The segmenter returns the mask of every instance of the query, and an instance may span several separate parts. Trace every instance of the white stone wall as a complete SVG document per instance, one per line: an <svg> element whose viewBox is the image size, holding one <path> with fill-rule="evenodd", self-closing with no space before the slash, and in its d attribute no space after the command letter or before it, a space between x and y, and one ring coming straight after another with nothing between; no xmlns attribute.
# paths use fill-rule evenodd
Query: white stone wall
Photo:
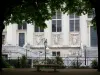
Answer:
<svg viewBox="0 0 100 75"><path fill-rule="evenodd" d="M89 27L87 23L87 15L84 15L80 16L80 32L69 32L69 15L67 15L67 12L66 14L62 14L62 32L58 32L56 33L52 32L52 24L51 20L47 21L46 20L47 28L43 30L45 31L43 32L34 32L34 25L36 24L32 23L34 24L27 24L27 30L17 30L17 24L10 24L7 26L7 30L6 37L7 35L6 42L8 44L10 44L15 46L18 45L19 37L19 33L25 33L25 44L29 43L31 46L36 47L44 47L43 41L44 43L44 38L47 39L47 43L48 41L47 46L50 47L67 47L64 49L50 49L51 53L53 52L51 51L59 51L61 52L61 56L70 56L71 54L75 54L76 52L76 55L78 51L82 52L83 50L83 46L86 45L88 47L90 47L90 32ZM75 48L81 47L81 49L78 49L76 50L72 47L77 47ZM35 49L31 49L31 50L36 51ZM70 47L70 49L67 48ZM40 50L41 52L41 49Z"/></svg>
<svg viewBox="0 0 100 75"><path fill-rule="evenodd" d="M9 24L7 27L7 38L6 42L9 44L14 45L16 45L17 41L17 35L16 31L17 29L17 25L15 24Z"/></svg>
<svg viewBox="0 0 100 75"><path fill-rule="evenodd" d="M47 24L47 28L44 30L44 38L47 39L47 43L48 41L47 45L49 46L53 45L51 44L52 42L51 43L52 37L51 39L52 35L52 23L50 19L49 21L44 22Z"/></svg>
<svg viewBox="0 0 100 75"><path fill-rule="evenodd" d="M27 34L26 38L27 36L27 41L26 42L31 44L32 45L33 45L34 37L33 32L34 34L34 24L27 24Z"/></svg>
<svg viewBox="0 0 100 75"><path fill-rule="evenodd" d="M88 30L87 19L87 15L84 15L80 16L80 25L81 23L80 27L81 33L80 31L81 35L81 43L84 45L89 46L89 42L88 39L89 41L88 36Z"/></svg>
<svg viewBox="0 0 100 75"><path fill-rule="evenodd" d="M68 13L62 15L62 33L63 41L63 45L64 47L68 47L69 45L69 15L66 14Z"/></svg>

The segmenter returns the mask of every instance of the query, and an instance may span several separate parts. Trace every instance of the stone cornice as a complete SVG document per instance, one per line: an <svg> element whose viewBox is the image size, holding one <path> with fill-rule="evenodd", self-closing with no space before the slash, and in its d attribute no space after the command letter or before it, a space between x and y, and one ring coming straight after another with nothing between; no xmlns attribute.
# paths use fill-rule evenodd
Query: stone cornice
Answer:
<svg viewBox="0 0 100 75"><path fill-rule="evenodd" d="M49 49L80 49L80 47L49 47ZM31 49L44 49L44 47L31 47Z"/></svg>

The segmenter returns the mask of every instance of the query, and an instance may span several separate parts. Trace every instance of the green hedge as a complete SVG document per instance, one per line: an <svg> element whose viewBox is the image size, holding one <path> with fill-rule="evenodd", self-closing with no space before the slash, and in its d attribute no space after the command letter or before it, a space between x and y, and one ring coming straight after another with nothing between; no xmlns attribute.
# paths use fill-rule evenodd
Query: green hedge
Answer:
<svg viewBox="0 0 100 75"><path fill-rule="evenodd" d="M93 69L97 69L98 67L98 63L96 59L92 61L91 66Z"/></svg>
<svg viewBox="0 0 100 75"><path fill-rule="evenodd" d="M5 68L13 68L13 66L12 66L2 58L2 67Z"/></svg>

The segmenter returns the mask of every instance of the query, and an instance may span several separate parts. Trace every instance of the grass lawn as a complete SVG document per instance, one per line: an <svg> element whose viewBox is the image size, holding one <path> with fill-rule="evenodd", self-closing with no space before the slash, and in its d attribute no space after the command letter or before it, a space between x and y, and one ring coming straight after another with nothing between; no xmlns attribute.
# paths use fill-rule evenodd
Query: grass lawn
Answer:
<svg viewBox="0 0 100 75"><path fill-rule="evenodd" d="M4 69L2 73L0 73L0 75L100 75L100 72L96 72L98 71L95 69L63 69L59 70L61 69L57 70L60 72L51 72L54 70L46 69L45 69L41 72L35 72L35 69ZM45 70L45 71L44 72L44 70ZM50 72L47 72L48 71Z"/></svg>

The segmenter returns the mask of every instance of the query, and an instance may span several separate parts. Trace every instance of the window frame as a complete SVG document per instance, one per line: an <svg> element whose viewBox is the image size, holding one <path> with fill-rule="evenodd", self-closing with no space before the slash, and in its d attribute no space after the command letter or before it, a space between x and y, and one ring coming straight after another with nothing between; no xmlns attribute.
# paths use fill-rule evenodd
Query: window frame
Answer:
<svg viewBox="0 0 100 75"><path fill-rule="evenodd" d="M93 38L92 37L94 36L91 36L91 28L94 26L90 26L90 46L93 47L98 47L98 43L98 39L97 36L95 36L96 38L94 39L97 39L96 42L97 40L97 44L95 45L92 44L92 40ZM97 35L97 30L96 29L96 34L94 34ZM93 32L93 31L92 30L92 32Z"/></svg>
<svg viewBox="0 0 100 75"><path fill-rule="evenodd" d="M23 47L25 43L25 33L19 33L19 37L18 38L19 38L19 40L18 40L18 44L20 47ZM23 40L24 41L23 45L21 45L22 43L21 42L22 42L22 39L20 39L20 34L24 34L24 36L23 36L24 39ZM21 40L21 41L20 41Z"/></svg>
<svg viewBox="0 0 100 75"><path fill-rule="evenodd" d="M59 51L52 51L52 56L60 56L61 54L61 52ZM56 55L53 54L54 52L55 54ZM59 53L59 54L58 55L58 53Z"/></svg>
<svg viewBox="0 0 100 75"><path fill-rule="evenodd" d="M75 14L73 14L74 15L72 19L70 16L73 15L71 13L69 16L69 25L70 29L69 27L70 32L79 32L80 30L80 16L78 16ZM71 21L74 21L74 29L71 29ZM76 22L78 19L79 27L77 31L76 25L77 27Z"/></svg>
<svg viewBox="0 0 100 75"><path fill-rule="evenodd" d="M5 41L6 35L2 35L2 44L5 44Z"/></svg>
<svg viewBox="0 0 100 75"><path fill-rule="evenodd" d="M52 51L52 56L56 56L56 51ZM54 53L55 53L55 54L54 55Z"/></svg>
<svg viewBox="0 0 100 75"><path fill-rule="evenodd" d="M41 27L36 26L34 28L34 32L40 32L44 32L44 29L39 28ZM38 30L36 30L36 27L37 27ZM42 30L43 31L41 31L41 30Z"/></svg>
<svg viewBox="0 0 100 75"><path fill-rule="evenodd" d="M56 12L55 16L54 14L55 18L54 19L52 15L52 32L62 32L62 16L62 12L59 12L61 17L61 18L58 18L58 12ZM58 21L61 21L60 23L61 23L60 27L60 31L58 28ZM55 26L55 30L53 30L53 22L54 20L56 25Z"/></svg>
<svg viewBox="0 0 100 75"><path fill-rule="evenodd" d="M24 21L22 25L18 24L18 30L27 30L27 23L25 22ZM20 28L19 29L19 27L20 27ZM24 29L24 27L25 27L25 28Z"/></svg>

